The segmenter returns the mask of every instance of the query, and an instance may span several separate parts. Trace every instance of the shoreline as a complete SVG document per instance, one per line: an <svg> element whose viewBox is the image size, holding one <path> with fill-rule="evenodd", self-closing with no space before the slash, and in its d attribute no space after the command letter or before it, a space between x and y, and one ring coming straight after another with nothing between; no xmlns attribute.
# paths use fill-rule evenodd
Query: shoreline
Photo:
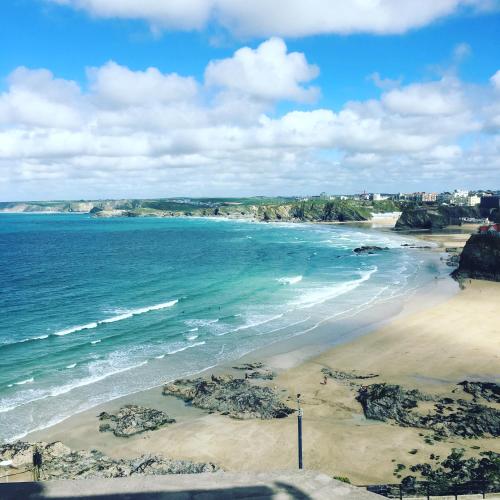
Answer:
<svg viewBox="0 0 500 500"><path fill-rule="evenodd" d="M414 290L406 296L392 298L385 302L372 305L354 316L355 321L350 317L338 319L322 318L311 332L276 341L245 354L231 361L227 361L192 374L190 377L208 376L213 373L217 375L229 373L238 376L242 373L232 369L233 365L241 364L257 360L262 362L279 376L302 365L335 348L372 334L388 323L445 302L459 292L458 284L450 276L430 282L432 289L422 289ZM174 398L162 396L160 391L163 384L119 397L68 417L53 425L30 432L20 439L27 440L57 440L70 432L72 428L81 426L83 422L97 421L95 415L102 411L113 411L126 404L144 404L169 411L174 418L186 418L190 420L204 416L205 412L185 407L184 403ZM339 337L332 339L330 333L337 323L349 325L348 329ZM66 440L70 447L78 447L78 439L74 442ZM112 442L117 438L110 437Z"/></svg>
<svg viewBox="0 0 500 500"><path fill-rule="evenodd" d="M348 476L354 483L397 482L392 475L393 462L424 461L424 452L438 452L443 456L453 447L465 447L468 453L477 453L472 446L500 451L498 440L484 439L474 440L452 439L446 443L422 444L422 434L415 428L402 428L390 423L367 420L349 388L337 381L331 379L326 386L320 386L321 368L377 373L380 381L402 384L421 390L449 394L454 384L466 376L472 379L493 380L495 376L491 361L499 334L499 327L492 326L493 316L487 327L494 331L490 343L484 336L484 325L477 325L482 339L471 339L471 345L477 340L481 356L490 361L479 363L476 372L464 369L471 360L448 361L448 367L433 363L433 358L450 349L450 358L470 357L468 351L461 351L467 339L463 337L457 348L451 310L470 323L472 312L476 313L494 306L500 298L500 284L487 282L473 282L461 291L457 283L449 277L430 283L432 287L388 304L379 304L360 314L369 317L332 342L328 334L336 322L327 322L310 333L279 341L246 354L239 359L210 368L192 376L231 374L241 376L242 372L230 368L236 364L261 360L278 375L272 382L264 382L280 391L290 406L294 407L293 396L298 392L303 394L304 419L306 444L305 451L306 466L333 475ZM240 421L194 408L171 396L162 396L160 386L156 387L118 398L72 416L53 426L27 434L22 440L51 442L59 440L73 449L94 448L113 458L130 458L146 453L157 453L175 459L215 462L230 471L282 470L295 467L295 421L294 417L272 421L250 420ZM125 404L137 404L165 411L178 422L166 428L126 438L118 438L109 433L99 433L97 414L101 411L113 412ZM443 252L442 234L424 233L424 240L438 244L431 252ZM428 322L427 343L418 335L409 339L405 334L417 324L425 330ZM417 456L408 455L410 447L420 450ZM396 353L395 361L386 362L391 353ZM444 333L444 338L434 338L438 331ZM243 448L248 449L243 455L237 451ZM411 359L414 350L417 361Z"/></svg>
<svg viewBox="0 0 500 500"><path fill-rule="evenodd" d="M395 463L409 465L427 460L431 452L445 457L454 448L464 448L469 456L478 456L479 451L488 450L500 452L500 440L491 438L466 439L454 436L444 441L428 444L424 437L430 433L414 427L402 427L392 423L366 419L351 387L342 380L329 379L327 386L321 384L322 368L377 375L376 383L385 382L418 389L426 393L452 397L458 382L464 379L473 380L500 381L500 376L495 368L499 362L500 331L478 327L473 338L466 331L446 330L451 314L461 315L460 319L469 318L466 328L471 326L470 313L480 307L487 311L494 309L500 294L500 283L474 281L470 286L446 298L442 296L406 309L354 339L303 359L302 350L290 350L286 353L256 353L238 360L238 364L249 361L263 361L277 372L277 377L270 382L259 382L282 391L284 401L294 408L294 394L301 392L304 412L305 466L331 475L347 476L355 484L398 482L391 473ZM295 466L296 419L292 417L275 420L236 420L188 406L181 400L161 394L161 389L157 388L131 395L74 416L51 428L28 435L27 440L60 441L74 449L94 448L113 458L130 458L144 453L159 454L175 459L214 462L229 471L283 470ZM177 419L177 423L162 429L125 438L118 438L109 433L100 433L96 416L100 410L114 411L127 402L160 409ZM236 373L228 365L204 373ZM401 335L409 329L413 335Z"/></svg>
<svg viewBox="0 0 500 500"><path fill-rule="evenodd" d="M361 317L354 316L359 322L351 325L348 330L339 337L329 338L331 329L336 323L350 323L351 317L334 320L327 318L322 319L311 332L277 340L267 345L260 347L237 358L192 373L189 378L209 376L213 374L220 375L229 373L235 376L241 376L242 372L233 369L233 365L240 365L258 360L274 371L278 375L301 365L336 347L352 342L359 338L369 335L390 322L447 301L459 292L458 285L451 277L432 281L432 291L419 289L403 297L397 297L383 303L373 305L359 313ZM38 440L51 441L58 440L72 428L81 424L82 420L96 420L94 416L103 411L111 412L126 404L144 404L171 412L174 418L184 418L206 414L193 408L185 408L185 404L168 396L169 403L165 404L166 397L161 395L161 389L164 384L174 381L166 378L160 385L121 396L74 414L46 427L34 430L12 440ZM77 441L73 447L78 446ZM366 312L368 317L363 317Z"/></svg>
<svg viewBox="0 0 500 500"><path fill-rule="evenodd" d="M284 357L290 359L295 358L295 365L308 359L341 342L345 342L374 329L376 324L382 321L382 318L391 317L400 313L400 309L409 305L412 301L413 290L409 287L403 291L403 297L392 297L380 303L371 304L371 300L364 302L344 311L325 317L324 312L319 315L311 315L316 323L299 332L291 332L284 338L276 339L261 347L254 348L250 351L235 353L232 360L219 362L218 364L177 376L193 376L210 371L220 372L225 370L233 363L257 356L267 359L272 357L277 364L274 369L281 370L279 365ZM4 438L7 443L21 439L35 432L41 432L77 415L98 408L114 401L119 401L129 398L144 391L154 390L155 386L138 390L134 388L128 395L116 395L106 402L100 402L94 401L91 408L80 406L76 413L68 416L62 415L26 433L19 433ZM391 234L390 228L392 224L381 226L366 231L382 234ZM342 335L330 340L329 331L338 325ZM161 386L164 382L174 380L163 378L156 388ZM315 223L301 223L305 226L314 227ZM351 223L351 227L361 227L356 223ZM454 287L450 279L448 287ZM223 218L229 222L237 222L230 219ZM435 256L435 265L440 265ZM285 362L286 367L290 366L290 362ZM355 316L355 320L350 320L351 316ZM276 224L289 224L277 222ZM366 229L365 225L361 226Z"/></svg>

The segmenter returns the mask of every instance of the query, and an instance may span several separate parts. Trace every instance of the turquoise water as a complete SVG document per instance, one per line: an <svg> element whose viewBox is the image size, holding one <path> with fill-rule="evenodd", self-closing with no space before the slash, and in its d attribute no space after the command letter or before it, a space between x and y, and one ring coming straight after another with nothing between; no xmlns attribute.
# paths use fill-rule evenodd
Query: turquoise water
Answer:
<svg viewBox="0 0 500 500"><path fill-rule="evenodd" d="M158 385L170 379L191 374L284 338L311 333L320 320L358 314L374 303L403 295L431 280L440 270L425 252L400 247L407 239L396 235L351 227L292 224L270 224L204 219L96 219L86 215L0 214L0 439L10 439L51 424L73 414L113 398ZM353 248L366 244L391 247L388 251L362 256L354 255Z"/></svg>

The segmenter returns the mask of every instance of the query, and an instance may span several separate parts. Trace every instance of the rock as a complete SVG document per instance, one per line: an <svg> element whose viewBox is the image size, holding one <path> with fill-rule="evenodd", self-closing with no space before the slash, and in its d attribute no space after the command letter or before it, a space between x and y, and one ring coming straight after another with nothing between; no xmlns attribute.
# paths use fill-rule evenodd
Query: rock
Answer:
<svg viewBox="0 0 500 500"><path fill-rule="evenodd" d="M465 279L469 278L476 279L483 279L493 281L500 281L500 236L485 234L473 234L469 239L464 247L460 257L459 266L452 274L456 279Z"/></svg>
<svg viewBox="0 0 500 500"><path fill-rule="evenodd" d="M419 473L421 477L425 482L421 484L420 495L426 496L426 486L429 485L433 495L438 496L452 495L457 493L457 486L461 485L458 491L461 495L476 494L499 491L500 483L500 454L490 451L480 453L478 457L465 457L465 450L453 448L451 454L442 459L438 456L431 454L429 462L410 466L410 470L415 473ZM404 483L410 483L414 488L418 486L413 475L403 479Z"/></svg>
<svg viewBox="0 0 500 500"><path fill-rule="evenodd" d="M24 468L30 468L32 463L32 456L35 444L41 453L43 461L41 475L41 480L66 479L102 478L122 477L136 475L189 474L193 473L214 472L220 468L212 463L198 463L182 460L172 460L159 456L146 455L132 459L113 459L104 455L97 450L83 451L73 451L59 442L47 444L43 442L37 443L29 443L20 441L12 444L0 445L0 460L12 459L15 467Z"/></svg>
<svg viewBox="0 0 500 500"><path fill-rule="evenodd" d="M263 362L255 362L251 363L246 363L241 365L233 366L233 369L246 371L246 378L253 379L272 380L275 376L274 372L270 368L265 368Z"/></svg>
<svg viewBox="0 0 500 500"><path fill-rule="evenodd" d="M380 375L374 374L363 375L353 372L346 372L335 370L331 370L327 368L324 368L320 371L329 378L340 380L359 380L370 379L378 377Z"/></svg>
<svg viewBox="0 0 500 500"><path fill-rule="evenodd" d="M357 399L361 403L366 418L385 421L389 419L393 420L403 426L418 426L419 421L418 415L410 411L418 406L418 401L429 399L417 390L405 390L399 386L382 383L368 386L364 386L359 389Z"/></svg>
<svg viewBox="0 0 500 500"><path fill-rule="evenodd" d="M248 378L251 379L274 380L275 376L275 375L273 371L269 369L260 369L258 370L254 370L250 372L247 373Z"/></svg>
<svg viewBox="0 0 500 500"><path fill-rule="evenodd" d="M496 437L500 436L500 411L491 407L460 400L449 403L450 398L443 399L435 403L434 410L423 415L416 411L419 401L434 401L431 396L425 395L416 390L406 390L397 385L381 384L375 384L359 388L357 400L361 403L364 413L367 418L385 421L392 420L402 426L410 426L433 430L435 434L433 439L438 440L448 436L453 435L469 438L482 437L486 435Z"/></svg>
<svg viewBox="0 0 500 500"><path fill-rule="evenodd" d="M485 401L500 403L500 385L495 383L489 382L479 382L461 381L458 385L462 387L465 392L471 394L476 402L480 398L487 400Z"/></svg>
<svg viewBox="0 0 500 500"><path fill-rule="evenodd" d="M400 247L405 247L413 249L431 249L434 247L427 245L412 245L405 243L400 245L402 246Z"/></svg>
<svg viewBox="0 0 500 500"><path fill-rule="evenodd" d="M446 260L446 265L452 267L459 267L460 257L458 254L452 254L454 255L450 255Z"/></svg>
<svg viewBox="0 0 500 500"><path fill-rule="evenodd" d="M163 394L178 397L196 407L223 414L238 419L259 418L263 419L282 418L286 417L295 411L283 403L276 392L268 387L252 385L245 379L237 379L229 376L212 377L210 381L202 378L177 380L163 387Z"/></svg>
<svg viewBox="0 0 500 500"><path fill-rule="evenodd" d="M372 254L376 252L377 251L388 250L388 247L370 246L363 246L356 248L353 250L356 254L360 254L365 253Z"/></svg>
<svg viewBox="0 0 500 500"><path fill-rule="evenodd" d="M99 427L100 432L111 431L115 436L122 437L128 437L143 432L157 429L164 426L175 422L175 419L170 418L166 413L159 410L133 405L126 405L119 410L116 414L109 414L103 411L98 417L103 422Z"/></svg>
<svg viewBox="0 0 500 500"><path fill-rule="evenodd" d="M411 206L405 207L395 226L395 230L422 229L441 229L449 225L461 225L461 218L471 218L480 217L479 207L451 206L442 205L429 207Z"/></svg>
<svg viewBox="0 0 500 500"><path fill-rule="evenodd" d="M261 362L253 362L251 363L245 363L241 365L233 366L233 369L240 370L253 370L260 369L264 367L264 364Z"/></svg>
<svg viewBox="0 0 500 500"><path fill-rule="evenodd" d="M456 435L466 438L473 438L482 437L488 435L495 437L500 436L500 411L490 407L472 403L466 403L459 406L454 410L447 413L431 413L420 418L420 426L428 428L437 432L438 436Z"/></svg>

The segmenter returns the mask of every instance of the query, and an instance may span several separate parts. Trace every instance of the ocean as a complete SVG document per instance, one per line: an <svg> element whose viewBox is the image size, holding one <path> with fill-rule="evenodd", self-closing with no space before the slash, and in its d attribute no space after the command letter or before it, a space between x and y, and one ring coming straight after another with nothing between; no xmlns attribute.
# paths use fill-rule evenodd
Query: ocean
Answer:
<svg viewBox="0 0 500 500"><path fill-rule="evenodd" d="M0 214L0 440L18 439L30 431L50 426L76 413L121 396L158 385L240 357L259 348L287 338L310 334L319 324L359 314L375 304L410 295L447 271L434 253L401 246L413 240L396 234L346 225L270 224L218 219L184 218L95 218L80 214ZM389 249L371 254L356 255L352 250L362 245L377 245Z"/></svg>

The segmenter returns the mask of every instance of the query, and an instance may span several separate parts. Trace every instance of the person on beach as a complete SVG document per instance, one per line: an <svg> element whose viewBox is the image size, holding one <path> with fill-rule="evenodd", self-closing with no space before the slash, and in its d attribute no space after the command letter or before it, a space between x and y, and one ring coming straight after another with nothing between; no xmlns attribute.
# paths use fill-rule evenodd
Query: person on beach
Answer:
<svg viewBox="0 0 500 500"><path fill-rule="evenodd" d="M40 470L42 466L42 455L38 448L38 447L35 446L33 455L32 459L33 465L33 480L35 481L39 481L40 479Z"/></svg>
<svg viewBox="0 0 500 500"><path fill-rule="evenodd" d="M323 382L320 383L323 385L327 385L327 382L328 378L325 374L323 381Z"/></svg>

